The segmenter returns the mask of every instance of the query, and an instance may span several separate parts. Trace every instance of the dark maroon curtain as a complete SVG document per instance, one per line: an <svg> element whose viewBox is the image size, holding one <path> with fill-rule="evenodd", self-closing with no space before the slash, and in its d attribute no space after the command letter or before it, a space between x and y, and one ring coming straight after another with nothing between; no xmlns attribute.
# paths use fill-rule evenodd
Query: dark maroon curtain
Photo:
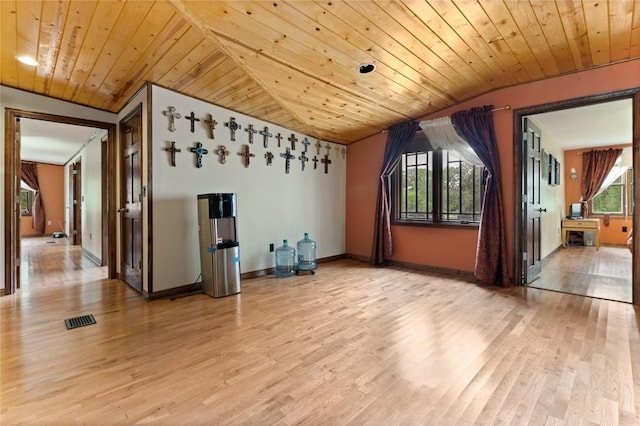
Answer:
<svg viewBox="0 0 640 426"><path fill-rule="evenodd" d="M506 232L502 196L499 154L494 130L492 105L454 113L451 117L452 122L458 134L466 140L484 164L487 171L487 176L479 230L474 276L482 282L508 287L511 285L508 274L508 260L506 245Z"/></svg>
<svg viewBox="0 0 640 426"><path fill-rule="evenodd" d="M24 182L36 192L33 197L32 212L32 222L34 230L43 235L45 231L45 212L40 191L37 166L35 163L29 163L21 162L21 177Z"/></svg>
<svg viewBox="0 0 640 426"><path fill-rule="evenodd" d="M418 122L414 121L410 121L392 126L389 130L378 186L376 213L375 220L373 245L371 259L371 263L375 265L383 264L392 254L392 240L390 224L390 215L391 211L390 198L390 177L397 165L401 156L418 129Z"/></svg>
<svg viewBox="0 0 640 426"><path fill-rule="evenodd" d="M581 187L582 193L582 200L581 213L583 217L588 217L588 202L597 194L609 173L615 164L616 160L622 153L622 149L609 149L607 150L601 150L597 151L593 150L582 154L583 165L582 174L582 183Z"/></svg>

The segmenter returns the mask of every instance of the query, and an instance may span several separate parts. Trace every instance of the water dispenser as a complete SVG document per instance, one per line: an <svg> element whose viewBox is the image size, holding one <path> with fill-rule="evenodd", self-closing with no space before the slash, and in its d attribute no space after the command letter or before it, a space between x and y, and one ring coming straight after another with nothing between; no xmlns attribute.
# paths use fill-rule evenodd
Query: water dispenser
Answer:
<svg viewBox="0 0 640 426"><path fill-rule="evenodd" d="M198 194L198 210L199 232L202 285L204 293L214 297L223 297L241 292L240 272L239 244L237 234L237 211L236 194L227 193Z"/></svg>

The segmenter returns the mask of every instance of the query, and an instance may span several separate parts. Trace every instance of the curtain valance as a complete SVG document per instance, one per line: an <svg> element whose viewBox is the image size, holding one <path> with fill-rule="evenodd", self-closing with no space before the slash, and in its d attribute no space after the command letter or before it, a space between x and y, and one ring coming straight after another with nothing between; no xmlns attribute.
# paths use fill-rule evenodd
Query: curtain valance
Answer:
<svg viewBox="0 0 640 426"><path fill-rule="evenodd" d="M467 141L458 134L452 123L451 118L449 116L431 120L427 120L419 122L420 127L426 136L432 149L436 150L438 149L457 152L464 161L477 166L484 167L483 163L478 156L473 150Z"/></svg>

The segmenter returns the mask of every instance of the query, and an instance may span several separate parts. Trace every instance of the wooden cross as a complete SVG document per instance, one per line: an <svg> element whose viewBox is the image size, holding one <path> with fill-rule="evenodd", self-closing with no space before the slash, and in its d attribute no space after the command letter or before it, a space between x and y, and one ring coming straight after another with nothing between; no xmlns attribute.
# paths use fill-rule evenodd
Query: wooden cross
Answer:
<svg viewBox="0 0 640 426"><path fill-rule="evenodd" d="M321 161L325 166L324 167L324 173L327 174L328 174L328 165L332 163L333 162L329 159L329 155L327 153Z"/></svg>
<svg viewBox="0 0 640 426"><path fill-rule="evenodd" d="M168 117L169 124L168 128L170 132L174 132L175 130L175 119L178 119L182 117L180 113L177 113L175 107L171 106L169 106L166 111L162 111L162 114Z"/></svg>
<svg viewBox="0 0 640 426"><path fill-rule="evenodd" d="M337 145L335 148L336 152L337 152L336 155L336 159L340 153L341 147Z"/></svg>
<svg viewBox="0 0 640 426"><path fill-rule="evenodd" d="M250 164L250 159L251 157L255 157L255 154L251 153L249 145L244 145L244 147L243 151L242 151L237 154L244 158L243 159L245 168L248 168Z"/></svg>
<svg viewBox="0 0 640 426"><path fill-rule="evenodd" d="M212 114L208 114L208 118L203 122L206 123L209 127L210 133L210 137L211 139L215 139L214 132L215 126L219 123L213 118Z"/></svg>
<svg viewBox="0 0 640 426"><path fill-rule="evenodd" d="M264 158L265 156L266 161L266 165L271 166L272 164L273 154L270 152L266 152Z"/></svg>
<svg viewBox="0 0 640 426"><path fill-rule="evenodd" d="M202 165L202 156L208 154L208 150L202 147L202 143L198 142L196 142L196 147L192 147L188 150L196 155L196 167L201 169Z"/></svg>
<svg viewBox="0 0 640 426"><path fill-rule="evenodd" d="M248 140L250 144L253 144L253 135L258 132L258 131L254 129L252 124L250 124L245 130L247 133L248 131Z"/></svg>
<svg viewBox="0 0 640 426"><path fill-rule="evenodd" d="M314 170L317 169L317 164L319 160L317 157L318 156L314 156L312 160L314 164Z"/></svg>
<svg viewBox="0 0 640 426"><path fill-rule="evenodd" d="M230 153L224 145L221 145L217 148L216 153L219 157L219 160L221 164L225 164L226 162L226 158Z"/></svg>
<svg viewBox="0 0 640 426"><path fill-rule="evenodd" d="M273 136L274 135L269 132L269 129L266 125L263 130L259 132L263 137L263 144L264 148L267 148L268 144L268 138Z"/></svg>
<svg viewBox="0 0 640 426"><path fill-rule="evenodd" d="M347 150L346 149L344 146L341 150L343 160L344 158L345 160Z"/></svg>
<svg viewBox="0 0 640 426"><path fill-rule="evenodd" d="M294 136L296 135L292 133L290 137L288 139L291 143L291 150L295 150L295 143L299 140Z"/></svg>
<svg viewBox="0 0 640 426"><path fill-rule="evenodd" d="M241 125L240 125L236 122L234 117L231 117L229 121L224 123L225 127L227 127L230 129L231 141L235 141L235 131L241 129Z"/></svg>
<svg viewBox="0 0 640 426"><path fill-rule="evenodd" d="M317 155L320 155L321 154L320 151L322 147L322 145L318 139L315 145L317 149Z"/></svg>
<svg viewBox="0 0 640 426"><path fill-rule="evenodd" d="M192 111L190 115L184 118L191 121L191 125L190 130L193 134L195 130L195 128L194 126L196 121L200 121L200 119L195 117L195 115L193 111Z"/></svg>
<svg viewBox="0 0 640 426"><path fill-rule="evenodd" d="M301 156L298 157L298 158L301 162L301 168L303 172L305 169L306 162L310 160L309 159L306 155L306 151L303 151Z"/></svg>
<svg viewBox="0 0 640 426"><path fill-rule="evenodd" d="M283 137L279 132L276 137L276 138L278 142L278 147L282 146L281 145L281 140Z"/></svg>
<svg viewBox="0 0 640 426"><path fill-rule="evenodd" d="M175 167L176 166L175 161L175 153L177 152L181 152L181 149L179 149L175 148L175 141L167 141L170 143L170 147L161 148L165 151L169 152L170 154L170 162L171 166Z"/></svg>
<svg viewBox="0 0 640 426"><path fill-rule="evenodd" d="M329 143L326 143L325 147L327 151L327 154L325 155L329 156L330 154L331 147Z"/></svg>
<svg viewBox="0 0 640 426"><path fill-rule="evenodd" d="M288 174L290 169L290 160L295 158L295 156L291 154L291 151L289 147L287 147L285 153L281 153L280 156L286 159L285 173Z"/></svg>
<svg viewBox="0 0 640 426"><path fill-rule="evenodd" d="M308 150L308 146L311 144L306 137L305 137L303 141L301 142L305 147L304 152L306 153Z"/></svg>

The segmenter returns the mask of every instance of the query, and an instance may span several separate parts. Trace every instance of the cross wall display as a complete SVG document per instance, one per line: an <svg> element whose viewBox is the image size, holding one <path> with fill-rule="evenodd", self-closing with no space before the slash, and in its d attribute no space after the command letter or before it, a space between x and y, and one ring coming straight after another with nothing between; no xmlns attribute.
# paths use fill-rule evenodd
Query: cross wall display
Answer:
<svg viewBox="0 0 640 426"><path fill-rule="evenodd" d="M204 123L208 125L208 128L210 133L209 135L210 139L215 139L214 129L218 122L214 119L212 114L208 114L208 118L204 120Z"/></svg>
<svg viewBox="0 0 640 426"><path fill-rule="evenodd" d="M175 154L181 152L181 149L176 148L175 145L175 141L169 141L169 147L167 147L161 148L165 151L169 152L170 154L170 164L172 167L176 167L175 160Z"/></svg>
<svg viewBox="0 0 640 426"><path fill-rule="evenodd" d="M247 134L248 144L244 144L237 154L244 167L248 169L252 157L256 157L256 153L252 152L250 147L253 143L255 134L262 136L262 148L268 150L270 138L275 138L280 148L282 140L286 138L290 145L279 156L285 159L285 175L290 173L291 160L300 160L301 172L305 171L307 162L313 162L313 170L318 169L318 163L324 164L324 174L328 174L329 165L333 162L330 158L332 149L336 150L335 158L346 159L346 150L345 146L324 143L317 139L313 145L306 136L299 140L294 132L287 138L280 133L272 133L267 125L260 130L256 129L253 124L247 124L244 129ZM176 129L176 119L184 118L190 122L189 129L190 133L196 133L195 123L202 121L203 125L199 128L205 131L209 139L215 140L215 129L218 122L211 113L205 113L199 118L193 110L187 115L183 115L177 112L174 106L169 105L166 110L160 111L168 120L168 130L174 133ZM200 141L193 141L194 146L186 149L195 155L195 168L203 168L203 156L208 154L209 150ZM176 154L182 151L176 147L176 141L166 140L168 145L159 149L169 154L169 163L171 167L176 167ZM236 121L235 117L230 117L228 121L223 123L230 131L227 141L236 142L236 131L243 129L241 124ZM219 164L226 164L227 158L232 154L223 144L217 146L213 151L218 157ZM262 151L266 166L271 166L275 155L270 151ZM297 141L303 145L300 155L296 157L292 152L296 150ZM312 157L309 154L309 145L315 146L317 154ZM321 148L326 148L326 153L321 155Z"/></svg>
<svg viewBox="0 0 640 426"><path fill-rule="evenodd" d="M175 130L175 119L178 119L182 117L180 113L176 112L176 108L172 106L168 106L167 110L163 111L162 110L162 114L166 116L168 118L169 124L168 128L170 132L174 132Z"/></svg>

